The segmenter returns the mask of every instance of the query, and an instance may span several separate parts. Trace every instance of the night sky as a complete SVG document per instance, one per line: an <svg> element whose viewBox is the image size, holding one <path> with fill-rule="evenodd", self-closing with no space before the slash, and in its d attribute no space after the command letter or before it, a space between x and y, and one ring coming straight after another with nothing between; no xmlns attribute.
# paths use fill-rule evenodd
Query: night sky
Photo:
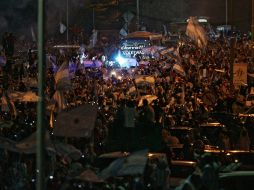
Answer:
<svg viewBox="0 0 254 190"><path fill-rule="evenodd" d="M92 7L95 6L95 24L98 29L119 29L123 26L124 22L120 15L126 11L129 10L136 14L136 0L118 0L119 4L117 5L115 0L69 0L69 21L70 27L77 26L86 32L91 32L93 23L92 19L93 17ZM194 0L190 1L186 0L140 0L140 15L149 18L151 23L156 22L156 20L164 19L163 22L170 21L176 18L185 18L191 16L195 16L199 15L204 16L209 16L214 23L219 24L225 24L225 1L221 0L215 0L211 1L205 0ZM31 27L33 27L36 32L37 10L37 0L0 0L0 35L6 31L10 31L27 38L31 38ZM47 20L47 32L51 37L59 33L59 22L66 24L66 0L46 0ZM248 30L251 18L250 4L251 0L242 0L240 1L232 0L228 2L233 3L233 6L229 5L229 20L230 20L244 30Z"/></svg>

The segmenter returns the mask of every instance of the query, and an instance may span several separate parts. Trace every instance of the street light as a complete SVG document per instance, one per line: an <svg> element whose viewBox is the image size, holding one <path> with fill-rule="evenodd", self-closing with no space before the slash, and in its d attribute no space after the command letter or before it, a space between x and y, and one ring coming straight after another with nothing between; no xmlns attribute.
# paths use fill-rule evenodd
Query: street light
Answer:
<svg viewBox="0 0 254 190"><path fill-rule="evenodd" d="M140 23L139 18L140 20L139 15L139 0L137 0L136 4L137 12L137 31L139 31L139 21Z"/></svg>
<svg viewBox="0 0 254 190"><path fill-rule="evenodd" d="M227 28L228 22L228 0L225 0L225 22Z"/></svg>

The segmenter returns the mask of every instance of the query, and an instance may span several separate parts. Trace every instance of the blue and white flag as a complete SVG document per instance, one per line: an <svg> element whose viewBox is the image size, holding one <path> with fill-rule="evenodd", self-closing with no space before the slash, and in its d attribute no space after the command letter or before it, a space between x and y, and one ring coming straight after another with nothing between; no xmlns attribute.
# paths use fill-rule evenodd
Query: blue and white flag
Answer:
<svg viewBox="0 0 254 190"><path fill-rule="evenodd" d="M64 90L69 90L71 89L71 85L69 69L69 65L68 61L65 61L60 67L55 75L55 78L56 90L61 90L66 91Z"/></svg>
<svg viewBox="0 0 254 190"><path fill-rule="evenodd" d="M90 38L90 45L88 45L92 48L94 48L96 45L97 41L98 31L94 29L92 34Z"/></svg>
<svg viewBox="0 0 254 190"><path fill-rule="evenodd" d="M198 46L198 47L203 48L207 46L207 37L206 33L204 29L198 22L194 17L190 17L186 30L186 35L190 37L193 41L195 41Z"/></svg>
<svg viewBox="0 0 254 190"><path fill-rule="evenodd" d="M60 23L59 33L60 32L62 34L66 31L67 27L62 23Z"/></svg>
<svg viewBox="0 0 254 190"><path fill-rule="evenodd" d="M183 65L178 64L174 64L173 69L174 71L182 76L185 76L186 75L184 70L182 66Z"/></svg>
<svg viewBox="0 0 254 190"><path fill-rule="evenodd" d="M145 150L137 151L131 154L126 157L121 157L112 162L108 167L101 171L101 172L99 175L99 177L103 179L107 179L111 177L122 176L130 175L131 176L143 174L144 172L145 167L147 163L148 155L148 151L146 148Z"/></svg>
<svg viewBox="0 0 254 190"><path fill-rule="evenodd" d="M33 42L36 42L36 36L34 30L34 29L31 25L31 34Z"/></svg>

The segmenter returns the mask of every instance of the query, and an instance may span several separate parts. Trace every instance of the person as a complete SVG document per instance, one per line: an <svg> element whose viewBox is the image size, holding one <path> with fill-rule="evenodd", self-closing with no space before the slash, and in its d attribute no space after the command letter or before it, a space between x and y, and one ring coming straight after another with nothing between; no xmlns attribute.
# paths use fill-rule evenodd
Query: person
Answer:
<svg viewBox="0 0 254 190"><path fill-rule="evenodd" d="M231 148L231 144L230 139L228 133L226 129L222 129L219 133L219 138L217 144L221 150L230 150Z"/></svg>
<svg viewBox="0 0 254 190"><path fill-rule="evenodd" d="M250 149L250 140L247 129L246 128L242 128L238 141L236 145L236 148L240 150L244 150L249 151Z"/></svg>
<svg viewBox="0 0 254 190"><path fill-rule="evenodd" d="M185 180L177 187L176 186L175 190L196 190L203 189L204 186L203 185L201 178L202 177L200 173L196 172L195 172L191 175Z"/></svg>
<svg viewBox="0 0 254 190"><path fill-rule="evenodd" d="M219 188L219 174L218 176L220 166L220 162L217 161L215 157L215 156L206 153L202 155L199 165L200 170L201 168L202 173L202 177L201 177L203 185L206 188L204 189L213 190L218 190Z"/></svg>
<svg viewBox="0 0 254 190"><path fill-rule="evenodd" d="M154 139L155 129L154 125L155 123L155 116L154 109L149 105L147 100L145 98L143 101L143 105L139 114L139 126L140 132L139 130L139 135L143 140L141 141L145 144L142 146L148 147L150 150L154 148L151 147L154 147L155 143L154 144L155 137Z"/></svg>
<svg viewBox="0 0 254 190"><path fill-rule="evenodd" d="M164 143L166 143L168 145L175 145L180 144L180 142L178 138L174 136L171 135L170 132L165 129L162 129L162 136Z"/></svg>
<svg viewBox="0 0 254 190"><path fill-rule="evenodd" d="M125 106L123 111L124 119L124 124L123 131L124 129L123 137L123 141L126 146L125 148L128 150L131 150L133 147L134 142L135 138L134 139L135 129L135 122L137 114L137 113L134 102L130 100L127 100L126 106Z"/></svg>
<svg viewBox="0 0 254 190"><path fill-rule="evenodd" d="M169 189L170 184L169 183L170 170L167 164L164 160L157 158L154 161L153 165L152 163L153 170L151 174L152 182L153 180L153 185L152 185L154 190L164 190Z"/></svg>
<svg viewBox="0 0 254 190"><path fill-rule="evenodd" d="M156 126L161 126L163 121L162 119L163 111L161 105L159 104L159 100L155 100L154 102L153 100L153 108L155 112L155 118Z"/></svg>
<svg viewBox="0 0 254 190"><path fill-rule="evenodd" d="M148 104L148 100L146 99L144 99L143 102L143 107L141 109L140 115L140 119L142 123L145 127L149 128L153 127L155 120L155 113L153 108Z"/></svg>

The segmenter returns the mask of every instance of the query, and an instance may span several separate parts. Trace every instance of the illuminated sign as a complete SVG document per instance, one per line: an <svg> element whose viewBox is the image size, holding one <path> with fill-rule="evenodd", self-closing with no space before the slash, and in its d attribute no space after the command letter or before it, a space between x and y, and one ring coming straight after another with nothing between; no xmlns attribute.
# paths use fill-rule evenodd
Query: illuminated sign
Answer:
<svg viewBox="0 0 254 190"><path fill-rule="evenodd" d="M144 52L142 50L143 48L151 46L150 45L150 41L145 39L125 39L127 40L122 40L120 43L120 48L121 54L125 57L129 58L133 58L138 54L144 55Z"/></svg>

